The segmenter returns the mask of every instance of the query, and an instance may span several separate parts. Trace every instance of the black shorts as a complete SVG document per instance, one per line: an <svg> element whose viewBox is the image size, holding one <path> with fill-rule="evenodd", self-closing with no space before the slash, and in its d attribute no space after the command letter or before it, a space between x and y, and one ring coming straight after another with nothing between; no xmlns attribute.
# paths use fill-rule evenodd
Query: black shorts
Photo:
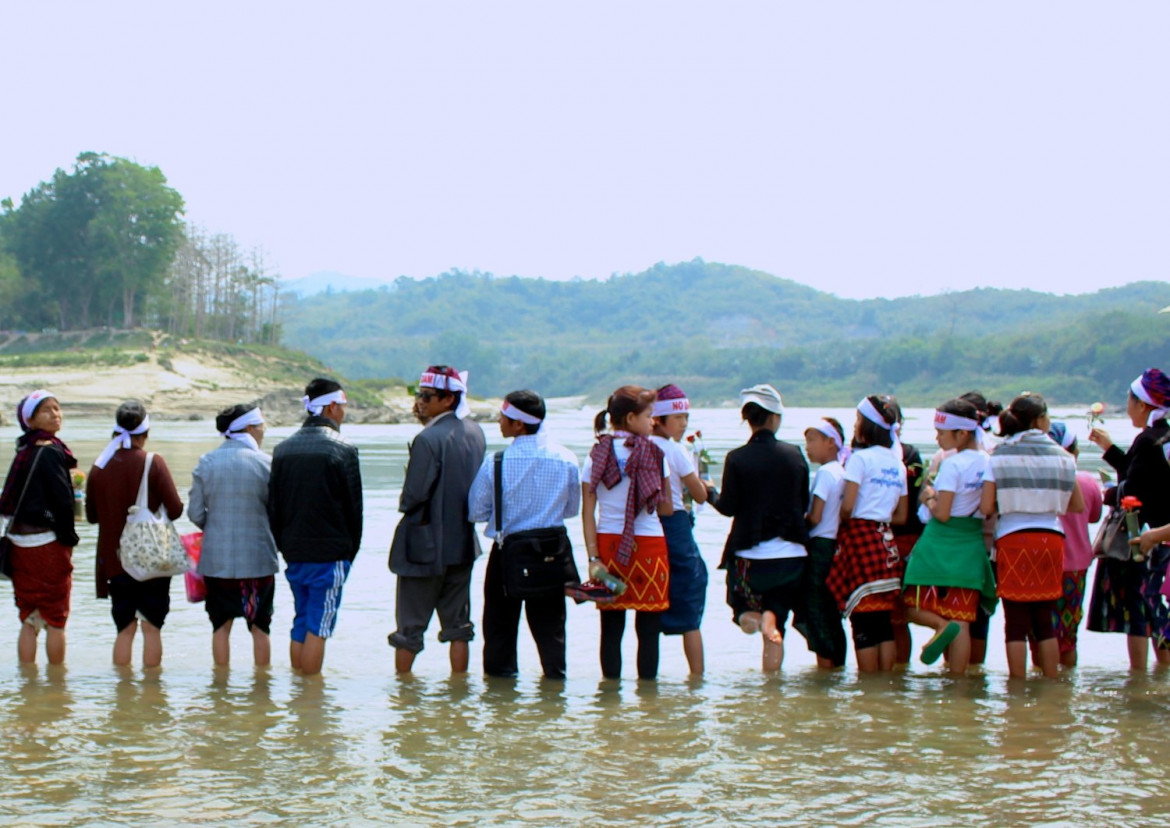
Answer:
<svg viewBox="0 0 1170 828"><path fill-rule="evenodd" d="M139 616L155 627L162 628L170 609L170 595L171 577L162 577L139 582L124 572L108 581L108 589L111 602L111 614L117 629L120 633Z"/></svg>
<svg viewBox="0 0 1170 828"><path fill-rule="evenodd" d="M256 627L266 634L270 633L274 605L275 577L271 575L258 578L232 579L205 577L206 592L205 607L214 631L230 620L244 617L249 631Z"/></svg>

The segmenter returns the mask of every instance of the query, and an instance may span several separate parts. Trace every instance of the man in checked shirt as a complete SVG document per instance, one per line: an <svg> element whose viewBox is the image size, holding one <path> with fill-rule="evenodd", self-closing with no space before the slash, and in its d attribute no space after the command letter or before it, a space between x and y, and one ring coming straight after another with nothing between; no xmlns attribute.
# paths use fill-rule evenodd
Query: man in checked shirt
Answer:
<svg viewBox="0 0 1170 828"><path fill-rule="evenodd" d="M496 533L494 456L488 453L469 491L469 516L472 521L488 523L487 534L494 539L485 574L482 632L484 640L484 671L489 676L512 677L517 675L517 639L522 605L547 679L564 679L566 663L566 608L564 580L575 580L571 546L564 531L564 520L578 514L580 505L580 483L577 457L563 447L549 442L541 427L546 416L546 405L537 393L525 389L506 395L498 420L502 437L515 439L503 454L502 477L502 532ZM552 536L552 547L567 557L568 575L539 594L519 597L505 593L508 576L501 551L502 539L523 532Z"/></svg>

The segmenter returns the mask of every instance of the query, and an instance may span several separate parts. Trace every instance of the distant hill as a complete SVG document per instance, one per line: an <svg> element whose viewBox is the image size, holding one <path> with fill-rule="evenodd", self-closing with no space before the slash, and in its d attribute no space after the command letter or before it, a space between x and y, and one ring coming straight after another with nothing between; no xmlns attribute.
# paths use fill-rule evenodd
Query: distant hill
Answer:
<svg viewBox="0 0 1170 828"><path fill-rule="evenodd" d="M604 394L621 382L679 382L695 397L709 401L729 400L744 384L772 381L796 404L845 404L865 393L894 392L910 403L931 404L974 387L1006 398L1026 388L1066 403L1120 397L1132 376L1148 365L1166 362L1170 317L1156 312L1170 303L1170 284L1143 282L1086 295L1061 296L1028 291L987 289L899 299L847 300L757 270L696 260L598 281L554 281L454 272L423 280L399 278L391 288L304 296L289 303L283 339L354 377L412 377L429 362L447 362L472 371L477 392L497 395L517 387L533 387L549 395Z"/></svg>
<svg viewBox="0 0 1170 828"><path fill-rule="evenodd" d="M315 295L320 293L367 290L374 290L389 283L374 278L353 276L330 271L318 271L300 279L290 280L284 280L281 285L283 289L303 297Z"/></svg>

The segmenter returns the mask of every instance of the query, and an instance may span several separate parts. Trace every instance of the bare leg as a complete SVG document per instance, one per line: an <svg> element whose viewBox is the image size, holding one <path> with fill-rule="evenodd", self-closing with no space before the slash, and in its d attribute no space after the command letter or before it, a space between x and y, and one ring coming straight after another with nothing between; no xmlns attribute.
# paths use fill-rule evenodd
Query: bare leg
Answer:
<svg viewBox="0 0 1170 828"><path fill-rule="evenodd" d="M783 645L783 633L778 629L777 620L778 620L774 612L767 610L762 613L761 631L764 638L775 644Z"/></svg>
<svg viewBox="0 0 1170 828"><path fill-rule="evenodd" d="M945 628L949 622L945 619L931 611L912 607L907 607L906 612L907 618L913 623L930 628L936 631ZM897 635L898 627L895 625L895 638Z"/></svg>
<svg viewBox="0 0 1170 828"><path fill-rule="evenodd" d="M162 652L161 629L144 620L141 623L143 634L143 668L155 668L161 664Z"/></svg>
<svg viewBox="0 0 1170 828"><path fill-rule="evenodd" d="M1146 670L1148 663L1148 656L1149 646L1148 637L1142 636L1127 636L1127 643L1131 670Z"/></svg>
<svg viewBox="0 0 1170 828"><path fill-rule="evenodd" d="M764 637L763 643L762 668L764 672L774 672L779 670L781 666L784 653L783 642L782 638L778 641Z"/></svg>
<svg viewBox="0 0 1170 828"><path fill-rule="evenodd" d="M879 669L884 672L892 671L896 663L897 645L895 641L886 641L878 645Z"/></svg>
<svg viewBox="0 0 1170 828"><path fill-rule="evenodd" d="M969 623L959 621L960 631L948 648L948 659L950 671L953 675L964 675L970 662L971 648L971 640L969 632Z"/></svg>
<svg viewBox="0 0 1170 828"><path fill-rule="evenodd" d="M970 664L975 665L983 665L986 659L986 639L971 639Z"/></svg>
<svg viewBox="0 0 1170 828"><path fill-rule="evenodd" d="M323 663L326 639L311 633L306 633L306 639L301 648L300 659L300 670L305 675L315 675L320 673Z"/></svg>
<svg viewBox="0 0 1170 828"><path fill-rule="evenodd" d="M1056 678L1059 671L1059 644L1055 637L1038 642L1036 647L1037 661L1045 677Z"/></svg>
<svg viewBox="0 0 1170 828"><path fill-rule="evenodd" d="M449 646L449 658L452 674L465 673L468 671L469 663L469 646L467 641L452 641Z"/></svg>
<svg viewBox="0 0 1170 828"><path fill-rule="evenodd" d="M901 665L907 665L910 661L912 650L912 642L908 624L896 623L893 625L895 649L895 663Z"/></svg>
<svg viewBox="0 0 1170 828"><path fill-rule="evenodd" d="M1009 676L1013 678L1025 678L1027 674L1028 646L1026 641L1020 640L1006 642L1006 652L1009 669Z"/></svg>
<svg viewBox="0 0 1170 828"><path fill-rule="evenodd" d="M741 629L748 634L753 634L759 631L761 622L761 617L760 613L752 611L742 613L738 618L737 622Z"/></svg>
<svg viewBox="0 0 1170 828"><path fill-rule="evenodd" d="M270 636L258 627L253 626L252 632L254 662L256 666L268 666L271 661L271 643Z"/></svg>
<svg viewBox="0 0 1170 828"><path fill-rule="evenodd" d="M301 657L303 644L294 640L290 642L290 664L294 670L300 671L301 667Z"/></svg>
<svg viewBox="0 0 1170 828"><path fill-rule="evenodd" d="M22 622L18 640L18 657L20 662L28 664L35 662L37 645L38 631L33 625Z"/></svg>
<svg viewBox="0 0 1170 828"><path fill-rule="evenodd" d="M1156 664L1160 668L1165 667L1170 667L1170 650L1160 649L1154 648Z"/></svg>
<svg viewBox="0 0 1170 828"><path fill-rule="evenodd" d="M1071 668L1076 667L1078 661L1078 657L1076 649L1073 649L1060 654L1060 661L1061 665L1067 668Z"/></svg>
<svg viewBox="0 0 1170 828"><path fill-rule="evenodd" d="M879 655L880 645L863 648L858 648L855 651L859 672L864 673L877 673L881 668Z"/></svg>
<svg viewBox="0 0 1170 828"><path fill-rule="evenodd" d="M704 661L704 651L701 631L697 629L684 633L682 638L684 653L688 663L690 675L700 675L704 673L705 666Z"/></svg>
<svg viewBox="0 0 1170 828"><path fill-rule="evenodd" d="M65 628L51 627L46 628L46 652L49 664L56 665L62 664L65 658L66 644Z"/></svg>
<svg viewBox="0 0 1170 828"><path fill-rule="evenodd" d="M113 664L121 666L130 665L134 638L138 628L138 620L134 619L118 633L114 643L113 654Z"/></svg>
<svg viewBox="0 0 1170 828"><path fill-rule="evenodd" d="M212 638L212 644L213 660L216 666L228 666L230 662L230 633L234 619L229 619L218 628L214 630Z"/></svg>
<svg viewBox="0 0 1170 828"><path fill-rule="evenodd" d="M831 659L825 658L817 655L816 660L818 669L831 670L838 668Z"/></svg>
<svg viewBox="0 0 1170 828"><path fill-rule="evenodd" d="M410 673L417 654L411 651L404 649L395 649L395 667L397 673Z"/></svg>

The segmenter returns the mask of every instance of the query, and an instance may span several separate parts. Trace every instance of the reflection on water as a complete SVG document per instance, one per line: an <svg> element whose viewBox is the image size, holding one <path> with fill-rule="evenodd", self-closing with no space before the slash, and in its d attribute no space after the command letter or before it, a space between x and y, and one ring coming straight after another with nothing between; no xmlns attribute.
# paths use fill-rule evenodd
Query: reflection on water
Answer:
<svg viewBox="0 0 1170 828"><path fill-rule="evenodd" d="M657 822L699 824L997 824L1018 822L1162 824L1170 808L1164 770L1170 762L1170 671L1129 677L1121 638L1083 634L1082 667L1056 681L1007 682L999 625L994 625L986 674L958 681L919 665L904 675L859 677L854 670L820 674L799 638L791 639L784 673L769 678L758 673L760 638L744 636L730 624L719 573L713 573L704 628L709 675L688 679L679 640L665 639L659 683L599 680L596 610L570 607L568 681L541 680L535 650L522 634L520 680L448 677L446 655L432 631L414 678L396 679L385 635L393 626L393 582L385 564L411 426L346 427L361 449L366 488L367 535L346 590L336 636L328 645L324 677L306 680L289 673L285 645L292 614L285 586L278 586L272 669L254 670L243 625L235 637L231 670L212 666L209 625L201 606L187 605L176 580L161 671L118 670L109 663L113 634L107 603L92 598L93 529L81 531L66 668L22 668L15 663L16 613L0 626L0 771L6 783L0 820L25 824L152 824L181 821L416 824ZM158 424L149 447L164 453L184 495L197 457L217 443L208 423ZM716 458L744 439L734 411L699 411L694 416ZM104 445L105 425L69 423L65 437L85 463ZM698 518L698 539L709 562L717 561L728 523L708 510ZM588 412L558 417L557 437L583 456L589 444ZM795 441L810 412L791 411L781 436ZM911 419L910 438L928 449L929 418ZM483 571L479 566L472 598L478 613ZM273 428L267 448L291 431ZM489 448L500 441L489 426Z"/></svg>

